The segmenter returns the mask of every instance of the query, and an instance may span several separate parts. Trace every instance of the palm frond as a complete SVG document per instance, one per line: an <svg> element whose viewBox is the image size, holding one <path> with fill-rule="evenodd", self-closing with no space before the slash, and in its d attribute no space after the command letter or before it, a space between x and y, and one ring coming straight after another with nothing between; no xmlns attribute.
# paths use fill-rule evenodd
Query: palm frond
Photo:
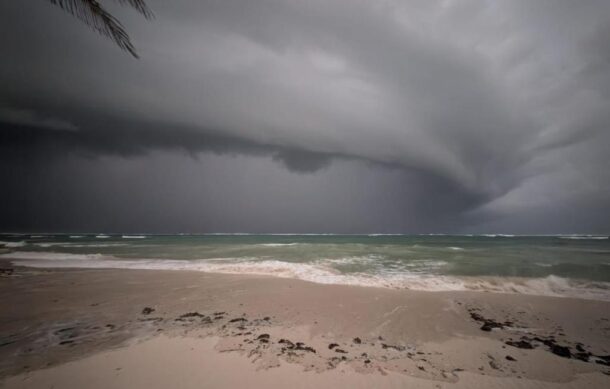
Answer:
<svg viewBox="0 0 610 389"><path fill-rule="evenodd" d="M53 4L58 6L67 12L78 18L100 34L113 40L121 49L126 51L136 58L138 58L135 48L130 39L122 24L104 8L100 4L97 0L48 0ZM153 14L143 0L114 0L121 4L128 5L132 7L147 18L152 18Z"/></svg>
<svg viewBox="0 0 610 389"><path fill-rule="evenodd" d="M122 5L128 5L135 9L138 12L148 19L150 19L154 17L153 13L145 2L144 0L114 0L117 2Z"/></svg>

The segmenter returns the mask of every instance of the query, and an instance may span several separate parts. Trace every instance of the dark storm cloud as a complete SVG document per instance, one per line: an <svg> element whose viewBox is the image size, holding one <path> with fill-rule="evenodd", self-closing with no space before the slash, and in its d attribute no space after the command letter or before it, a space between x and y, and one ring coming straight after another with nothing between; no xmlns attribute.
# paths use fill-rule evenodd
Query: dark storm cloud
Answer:
<svg viewBox="0 0 610 389"><path fill-rule="evenodd" d="M166 2L149 0L157 18L152 23L121 7L111 8L131 33L141 59L135 61L51 5L9 0L0 4L0 37L6 60L0 64L0 135L3 164L33 170L45 158L68 158L73 164L85 158L112 166L106 157L143 158L152 161L166 151L183 153L205 160L199 153L214 153L233 164L232 156L246 156L254 167L257 159L275 161L289 172L275 171L273 184L282 188L259 217L284 231L292 227L269 220L278 199L296 187L283 185L293 171L302 183L312 179L322 193L332 185L340 185L345 197L357 189L369 194L351 205L336 197L333 205L351 210L359 218L328 221L338 229L384 229L380 219L403 215L387 225L396 230L428 230L501 229L528 230L536 214L536 230L559 229L610 229L597 215L610 216L610 159L606 150L610 142L610 48L605 38L610 30L610 4L606 1L441 1L207 1L185 0ZM302 220L314 205L296 196L292 212ZM384 200L387 191L395 207L379 213L361 211ZM213 180L233 169L221 165L205 179ZM568 209L580 209L591 217L574 217ZM181 184L185 191L202 191L185 180ZM342 169L351 181L308 177L342 177ZM247 196L263 184L252 181ZM385 178L370 186L371 174ZM171 162L177 171L190 162ZM91 166L100 178L105 169ZM216 207L211 197L206 207ZM56 162L67 171L69 164Z"/></svg>
<svg viewBox="0 0 610 389"><path fill-rule="evenodd" d="M154 151L163 150L176 150L187 153L196 158L198 153L207 152L218 154L239 154L255 156L271 155L273 159L281 163L291 171L304 173L313 172L328 166L334 156L324 154L245 141L234 136L228 136L216 131L203 131L199 128L196 129L156 123L140 123L127 120L119 121L100 117L90 116L87 120L92 120L97 124L89 124L86 131L75 131L79 128L71 123L49 118L39 118L30 114L5 116L12 121L5 121L0 132L0 150L5 159L20 155L26 155L30 158L61 158L69 154L85 157L94 158L102 155L123 157L144 156ZM51 129L62 131L49 131Z"/></svg>

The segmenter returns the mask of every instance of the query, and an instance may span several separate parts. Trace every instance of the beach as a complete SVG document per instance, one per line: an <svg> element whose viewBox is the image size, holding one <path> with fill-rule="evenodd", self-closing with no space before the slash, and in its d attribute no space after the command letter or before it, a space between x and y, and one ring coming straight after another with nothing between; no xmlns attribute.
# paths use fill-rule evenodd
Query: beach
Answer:
<svg viewBox="0 0 610 389"><path fill-rule="evenodd" d="M463 291L433 292L344 285L329 285L261 275L227 274L187 271L108 269L64 269L19 267L4 259L0 286L0 385L7 388L154 387L339 387L467 387L606 388L610 381L610 303L604 301L557 297Z"/></svg>

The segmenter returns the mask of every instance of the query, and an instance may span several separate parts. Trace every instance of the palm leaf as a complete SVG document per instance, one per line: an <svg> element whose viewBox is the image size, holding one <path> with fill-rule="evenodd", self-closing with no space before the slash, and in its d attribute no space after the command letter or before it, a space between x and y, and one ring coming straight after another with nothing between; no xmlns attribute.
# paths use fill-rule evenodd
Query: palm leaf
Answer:
<svg viewBox="0 0 610 389"><path fill-rule="evenodd" d="M128 52L137 59L138 57L135 48L123 26L119 21L100 5L97 0L49 0L52 4L56 5L81 20L102 35L111 39L122 49ZM153 14L143 0L114 0L123 5L129 5L148 19L152 18Z"/></svg>

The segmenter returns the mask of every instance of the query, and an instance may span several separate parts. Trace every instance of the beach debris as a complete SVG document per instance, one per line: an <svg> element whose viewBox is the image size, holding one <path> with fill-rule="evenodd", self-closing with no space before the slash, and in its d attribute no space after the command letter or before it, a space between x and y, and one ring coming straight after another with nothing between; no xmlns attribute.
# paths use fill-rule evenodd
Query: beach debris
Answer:
<svg viewBox="0 0 610 389"><path fill-rule="evenodd" d="M307 346L303 343L301 342L297 342L295 345L295 346L294 350L305 351L309 352L316 353L316 351L314 348Z"/></svg>
<svg viewBox="0 0 610 389"><path fill-rule="evenodd" d="M198 317L202 318L206 317L205 315L201 314L200 313L195 311L196 312L189 312L181 315L179 318L191 318Z"/></svg>
<svg viewBox="0 0 610 389"><path fill-rule="evenodd" d="M177 321L191 323L194 321L192 320L200 319L200 322L204 324L211 324L212 322L212 318L196 311L192 312L189 312L181 315L177 318L174 320Z"/></svg>
<svg viewBox="0 0 610 389"><path fill-rule="evenodd" d="M259 342L264 343L268 343L270 338L270 335L265 333L260 335L256 338Z"/></svg>
<svg viewBox="0 0 610 389"><path fill-rule="evenodd" d="M362 342L360 338L358 337L357 337L353 339L353 342L356 344L361 344Z"/></svg>
<svg viewBox="0 0 610 389"><path fill-rule="evenodd" d="M483 331L489 332L496 328L501 329L515 325L512 321L499 322L492 319L489 319L484 317L471 308L468 310L471 318L476 322L483 323L480 329Z"/></svg>
<svg viewBox="0 0 610 389"><path fill-rule="evenodd" d="M508 355L504 358L509 361L513 361L513 362L517 360L513 357L509 355Z"/></svg>
<svg viewBox="0 0 610 389"><path fill-rule="evenodd" d="M14 273L14 269L12 268L1 268L0 271L0 276L12 276Z"/></svg>
<svg viewBox="0 0 610 389"><path fill-rule="evenodd" d="M348 352L344 350L339 348L335 348L334 351L338 353L348 354L346 353Z"/></svg>
<svg viewBox="0 0 610 389"><path fill-rule="evenodd" d="M17 342L17 340L0 340L0 347L6 346Z"/></svg>
<svg viewBox="0 0 610 389"><path fill-rule="evenodd" d="M155 309L150 307L147 307L143 308L143 309L141 313L144 315L146 315L150 314L155 311Z"/></svg>
<svg viewBox="0 0 610 389"><path fill-rule="evenodd" d="M278 343L281 344L285 345L284 346L282 349L283 352L286 348L287 349L291 350L295 348L295 344L289 340L285 339L280 339Z"/></svg>
<svg viewBox="0 0 610 389"><path fill-rule="evenodd" d="M506 341L505 344L518 348L523 349L534 349L534 346L529 342L524 340L520 340L518 341Z"/></svg>
<svg viewBox="0 0 610 389"><path fill-rule="evenodd" d="M144 318L138 319L138 321L145 322L150 322L157 323L163 321L163 318L159 317L147 317L149 318Z"/></svg>
<svg viewBox="0 0 610 389"><path fill-rule="evenodd" d="M572 355L569 347L554 344L550 346L550 350L552 353L561 357L567 358L571 358Z"/></svg>
<svg viewBox="0 0 610 389"><path fill-rule="evenodd" d="M292 341L285 339L280 339L278 343L283 345L282 350L283 353L287 350L294 351L304 351L309 352L316 353L315 349L304 344L305 343L299 342L293 343ZM289 355L293 355L291 354L289 353Z"/></svg>
<svg viewBox="0 0 610 389"><path fill-rule="evenodd" d="M595 355L594 357L596 358L595 363L607 366L610 366L610 355Z"/></svg>
<svg viewBox="0 0 610 389"><path fill-rule="evenodd" d="M236 318L229 320L229 323L243 322L247 322L247 319L242 317L238 318Z"/></svg>
<svg viewBox="0 0 610 389"><path fill-rule="evenodd" d="M382 348L385 349L393 349L397 351L404 351L405 349L405 347L404 346L396 345L391 345L383 343L382 344Z"/></svg>
<svg viewBox="0 0 610 389"><path fill-rule="evenodd" d="M330 345L329 343L328 349L332 349L331 350L334 348L339 346L339 344L335 343L331 343Z"/></svg>

